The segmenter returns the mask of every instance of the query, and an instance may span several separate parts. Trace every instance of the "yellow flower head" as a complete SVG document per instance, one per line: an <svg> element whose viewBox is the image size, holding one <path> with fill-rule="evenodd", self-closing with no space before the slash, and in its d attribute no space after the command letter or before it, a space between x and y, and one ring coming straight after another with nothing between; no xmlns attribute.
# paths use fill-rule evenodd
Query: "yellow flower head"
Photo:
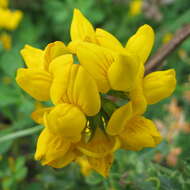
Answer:
<svg viewBox="0 0 190 190"><path fill-rule="evenodd" d="M0 28L4 28L8 30L12 30L11 31L16 29L22 18L23 14L20 10L12 11L8 9L4 9L0 8ZM8 21L10 22L7 22Z"/></svg>
<svg viewBox="0 0 190 190"><path fill-rule="evenodd" d="M7 8L9 4L9 1L7 0L0 0L0 8Z"/></svg>
<svg viewBox="0 0 190 190"><path fill-rule="evenodd" d="M31 115L33 120L45 127L38 140L35 158L41 161L42 165L47 165L57 168L63 167L73 161L78 162L84 175L88 175L91 170L95 170L103 176L107 177L114 158L114 153L118 148L137 151L147 147L154 147L161 142L161 136L156 127L152 121L142 116L146 111L148 104L153 104L171 95L176 86L175 71L171 69L164 71L157 71L144 76L144 65L150 54L154 41L154 30L148 25L143 25L137 31L127 42L125 47L111 34L102 29L95 29L89 21L82 14L78 9L75 9L70 31L71 37L71 41L67 46L62 42L56 42L48 44L46 48L42 50L26 45L21 51L24 60L27 68L18 69L16 80L19 86L35 99L39 101L51 101L53 105L50 107L39 106ZM112 100L117 96L128 99L129 102L119 107ZM112 93L112 97L108 96Z"/></svg>
<svg viewBox="0 0 190 190"><path fill-rule="evenodd" d="M129 5L129 13L131 16L135 16L140 14L142 11L142 4L143 4L142 0L131 0L131 1Z"/></svg>

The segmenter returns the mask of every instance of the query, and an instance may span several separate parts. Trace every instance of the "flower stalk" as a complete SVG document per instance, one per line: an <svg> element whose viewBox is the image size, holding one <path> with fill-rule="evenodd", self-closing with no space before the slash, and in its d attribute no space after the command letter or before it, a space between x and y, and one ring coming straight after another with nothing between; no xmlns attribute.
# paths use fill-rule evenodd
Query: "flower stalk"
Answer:
<svg viewBox="0 0 190 190"><path fill-rule="evenodd" d="M40 132L43 128L43 126L39 125L36 126L28 129L27 129L19 131L5 135L0 137L0 144L5 142L8 141L23 137L27 136Z"/></svg>

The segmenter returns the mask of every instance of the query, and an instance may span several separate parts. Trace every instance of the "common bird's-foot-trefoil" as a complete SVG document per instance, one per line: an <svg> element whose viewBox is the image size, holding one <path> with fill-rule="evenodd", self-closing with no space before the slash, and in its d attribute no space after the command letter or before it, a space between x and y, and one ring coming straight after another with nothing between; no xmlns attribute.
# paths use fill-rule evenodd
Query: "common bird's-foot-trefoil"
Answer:
<svg viewBox="0 0 190 190"><path fill-rule="evenodd" d="M135 16L139 15L142 11L143 7L143 0L132 0L131 2L130 0L129 9L129 13L131 16Z"/></svg>
<svg viewBox="0 0 190 190"><path fill-rule="evenodd" d="M154 33L152 28L148 25L141 26L137 31L127 42L125 47L110 33L102 29L95 29L79 10L75 8L70 31L71 37L71 42L66 45L59 41L48 44L44 50L38 49L27 45L20 51L27 67L18 69L16 79L19 86L35 99L39 101L50 101L52 106L42 106L37 108L32 114L33 120L45 127L38 138L35 160L40 160L43 165L48 165L56 168L60 168L65 166L72 162L76 162L81 166L81 170L84 175L88 175L92 169L105 177L109 175L109 171L114 159L114 152L121 148L121 149L137 151L147 147L154 147L160 143L162 138L154 123L143 116L149 104L153 104L171 95L175 88L176 82L175 75L175 71L171 69L163 71L158 71L145 75L145 63L151 51L154 41ZM122 105L117 102L122 99Z"/></svg>
<svg viewBox="0 0 190 190"><path fill-rule="evenodd" d="M0 0L0 7L3 8L7 8L9 4L9 1L7 0Z"/></svg>
<svg viewBox="0 0 190 190"><path fill-rule="evenodd" d="M0 32L0 42L1 42L4 49L6 50L10 50L12 45L12 42L11 35L7 33L7 31L11 31L15 30L18 26L23 16L23 14L21 10L14 10L14 11L8 8L9 4L9 0L0 0L0 30L2 30L2 32L1 34ZM7 30L5 32L3 30Z"/></svg>

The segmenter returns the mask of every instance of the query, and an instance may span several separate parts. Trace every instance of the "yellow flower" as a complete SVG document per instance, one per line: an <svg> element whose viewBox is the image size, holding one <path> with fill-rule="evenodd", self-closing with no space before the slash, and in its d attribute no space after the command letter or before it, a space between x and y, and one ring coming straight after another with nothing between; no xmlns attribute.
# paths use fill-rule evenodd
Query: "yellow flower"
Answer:
<svg viewBox="0 0 190 190"><path fill-rule="evenodd" d="M139 68L139 63L138 56L136 56L136 52L124 51L124 49L118 40L116 39L110 34L100 29L95 30L91 24L82 14L79 10L75 9L73 19L71 26L71 37L72 41L69 43L68 47L72 53L76 53L81 64L92 76L95 80L98 86L100 92L106 93L111 88L115 90L129 91L132 87L133 82L136 78ZM122 73L126 73L127 71L127 75ZM115 49L117 52L115 53Z"/></svg>
<svg viewBox="0 0 190 190"><path fill-rule="evenodd" d="M67 103L77 105L89 116L94 115L99 111L100 105L100 101L98 91L95 82L87 72L81 65L72 63L74 62L73 58L71 54L64 54L67 53L66 47L60 42L56 42L49 45L44 51L28 46L25 47L21 52L28 67L27 69L18 69L17 74L16 80L20 87L24 89L25 91L38 100L43 101L49 100L50 96L54 104L63 103ZM87 87L91 86L91 88Z"/></svg>
<svg viewBox="0 0 190 190"><path fill-rule="evenodd" d="M142 11L142 4L143 4L142 0L131 0L131 1L129 5L129 13L131 16L135 16L140 14Z"/></svg>
<svg viewBox="0 0 190 190"><path fill-rule="evenodd" d="M86 125L86 118L84 114L77 106L70 104L60 104L56 106L50 111L50 112L44 115L45 119L45 125L49 130L52 134L63 136L66 139L68 139L73 142L78 142L81 138L81 134L84 129Z"/></svg>
<svg viewBox="0 0 190 190"><path fill-rule="evenodd" d="M65 136L64 137L65 133L69 134L69 133L74 135L78 129L72 130L75 123L80 127L80 122L78 119L78 115L76 118L73 114L71 109L69 112L70 116L76 119L68 118L67 117L68 121L61 121L60 115L64 112L60 110L58 111L59 117L54 120L54 126L56 129L58 123L64 125L69 121L70 125L68 129L62 133L57 134L53 133L50 129L48 125L48 121L47 116L48 118L54 108L46 109L48 108L41 108L34 112L33 111L32 117L38 122L45 125L46 128L43 130L38 140L36 153L35 155L35 159L40 160L43 165L49 165L57 168L65 166L74 160L77 160L81 166L81 168L84 173L84 175L88 175L91 169L96 171L105 177L107 177L109 173L109 170L112 164L113 160L113 154L120 146L120 140L116 137L107 136L101 129L97 128L95 133L92 139L88 142L85 141L85 134L83 134L83 137L80 142L76 138L73 142L73 138L69 138Z"/></svg>
<svg viewBox="0 0 190 190"><path fill-rule="evenodd" d="M79 141L81 137L81 133L86 125L86 119L85 115L90 116L96 115L100 109L100 99L97 87L95 83L88 73L78 64L72 64L72 55L63 55L56 58L51 62L49 70L52 75L52 82L50 88L50 93L51 99L56 106L51 109L45 108L40 109L33 113L33 117L37 122L42 123L54 134L57 135L59 134L72 141ZM44 117L45 122L40 118L44 111L47 112ZM69 63L64 61L69 60ZM35 83L39 82L37 79ZM27 78L23 80L28 80ZM38 91L42 89L41 87Z"/></svg>
<svg viewBox="0 0 190 190"><path fill-rule="evenodd" d="M139 65L140 63L144 64L146 61L150 53L153 46L154 40L154 32L152 28L148 25L146 24L142 26L141 26L133 36L129 38L124 49L123 46L121 44L113 35L106 31L102 29L96 29L96 38L100 46L104 47L119 53L124 51L125 52L132 53L138 57ZM146 47L145 45L146 43Z"/></svg>
<svg viewBox="0 0 190 190"><path fill-rule="evenodd" d="M142 64L144 64L148 57L152 48L154 39L154 34L152 29L149 25L144 25L138 29L135 35L132 36L128 41L125 48L123 48L119 41L113 36L107 32L101 29L96 29L96 38L99 45L92 44L83 42L84 43L80 43L77 49L77 54L79 58L80 62L84 67L93 77L95 79L100 91L105 93L111 88L115 90L126 91L130 91L134 88L134 84L137 79L140 72L140 68ZM146 44L146 46L143 45ZM118 52L116 53L112 52Z"/></svg>
<svg viewBox="0 0 190 190"><path fill-rule="evenodd" d="M101 129L97 127L96 131L92 139L87 143L83 140L77 147L78 150L85 155L89 163L91 168L101 174L102 176L107 177L109 173L109 171L113 161L113 153L120 147L120 143L117 137L115 137L107 136Z"/></svg>
<svg viewBox="0 0 190 190"><path fill-rule="evenodd" d="M80 164L84 175L88 175L92 169L96 171L105 177L107 177L109 173L109 170L112 164L113 160L113 154L120 146L120 140L116 137L107 136L101 129L97 128L95 133L92 139L88 142L85 141L85 134L83 134L83 137L79 143L79 139L73 142L73 138L69 138L65 136L64 137L65 133L69 134L69 133L74 135L78 129L72 130L75 123L79 126L81 121L78 120L78 115L76 118L73 114L71 109L69 112L70 116L76 119L68 118L67 117L68 121L61 121L60 115L64 112L60 110L56 113L60 116L54 120L54 127L56 128L58 123L64 125L69 121L70 125L68 129L62 133L56 134L49 130L48 122L47 118L55 108L46 109L48 108L40 108L32 114L33 119L40 123L40 124L44 124L46 128L42 132L38 140L36 153L35 158L36 160L40 160L43 165L47 165L58 168L63 167L75 160Z"/></svg>
<svg viewBox="0 0 190 190"><path fill-rule="evenodd" d="M0 8L7 8L9 3L9 1L7 0L0 0Z"/></svg>
<svg viewBox="0 0 190 190"><path fill-rule="evenodd" d="M22 68L17 70L17 75L16 80L19 86L22 88L29 94L34 98L40 101L44 101L49 100L50 96L50 88L52 81L52 77L50 72L49 71L49 65L52 60L58 56L63 55L66 53L66 48L64 44L64 43L58 41L48 45L45 49L46 50L42 50L26 45L21 51L21 53L27 67L26 69Z"/></svg>
<svg viewBox="0 0 190 190"><path fill-rule="evenodd" d="M11 49L12 39L10 35L6 33L2 33L1 35L0 33L0 41L2 44L4 49L9 50Z"/></svg>
<svg viewBox="0 0 190 190"><path fill-rule="evenodd" d="M69 141L61 136L50 133L48 129L46 127L41 133L38 139L36 152L35 155L35 159L41 161L42 165L47 165L51 166L55 168L61 168L67 165L71 162L75 160L77 156L77 153L75 149L75 144L73 144Z"/></svg>
<svg viewBox="0 0 190 190"><path fill-rule="evenodd" d="M84 17L82 13L77 9L74 9L73 17L70 30L71 41L68 46L72 53L76 53L76 48L81 41L82 43L82 41L95 43L96 41L95 36L95 32L93 26L88 20L88 19Z"/></svg>
<svg viewBox="0 0 190 190"><path fill-rule="evenodd" d="M173 69L169 69L169 70L153 72L144 77L143 82L143 88L144 94L146 98L148 104L154 104L167 97L171 95L173 92L176 86L175 70Z"/></svg>
<svg viewBox="0 0 190 190"><path fill-rule="evenodd" d="M65 47L63 43L60 42L56 42L47 47L45 51L44 51L27 46L21 51L22 54L28 67L27 69L18 69L17 75L16 79L21 88L22 88L31 95L38 100L44 101L49 99L50 95L54 104L63 103L70 103L79 106L86 114L90 116L95 114L98 112L100 105L100 101L99 96L96 85L92 78L82 66L78 64L74 64L73 58L71 54L65 54ZM90 86L92 88L87 88ZM93 102L94 104L90 103Z"/></svg>
<svg viewBox="0 0 190 190"><path fill-rule="evenodd" d="M97 29L94 31L93 27L87 19L81 14L79 10L75 10L73 20L71 27L71 31L75 31L75 37L71 37L72 41L81 41L77 45L74 43L70 43L76 47L74 51L77 55L81 65L88 71L95 80L99 89L99 91L105 93L111 89L123 91L130 91L135 88L134 83L139 83L136 81L142 73L140 70L141 64L145 63L149 55L153 45L154 41L154 33L152 28L148 25L144 25L138 29L135 35L130 38L124 48L118 40L114 36L102 29ZM90 40L85 40L87 39L87 35ZM146 44L146 46L143 45Z"/></svg>
<svg viewBox="0 0 190 190"><path fill-rule="evenodd" d="M119 41L113 36L107 32L101 29L96 29L96 38L99 44L103 47L108 48L114 51L120 52L124 50L138 56L138 72L136 72L136 80L133 80L133 85L129 93L129 97L132 101L135 113L140 115L144 113L148 104L156 103L161 100L171 95L175 88L176 84L175 72L173 69L165 71L154 72L148 75L144 79L144 65L151 51L154 41L154 33L151 27L147 25L142 25L137 31L127 42L125 48L123 48ZM151 84L151 80L154 81ZM123 77L123 75L120 76Z"/></svg>
<svg viewBox="0 0 190 190"><path fill-rule="evenodd" d="M156 127L151 120L144 118L146 117L139 116L133 113L132 103L130 101L129 103L121 107L114 112L111 117L108 123L108 125L106 129L106 132L110 135L116 136L120 139L121 143L121 147L127 150L134 150L136 151L146 147L154 147L161 142L161 137Z"/></svg>
<svg viewBox="0 0 190 190"><path fill-rule="evenodd" d="M24 69L18 69L16 80L20 87L24 89L28 93L38 100L44 101L50 98L55 106L50 110L47 108L34 112L33 116L36 121L45 125L53 134L57 135L61 134L63 137L75 142L80 140L82 132L86 125L86 116L92 116L97 114L100 109L100 98L96 84L92 78L82 66L78 64L74 64L73 56L69 53L63 43L59 42L55 42L47 46L44 51L28 46L25 47L21 52L28 68ZM40 116L44 114L44 110L49 112L45 114L45 122Z"/></svg>
<svg viewBox="0 0 190 190"><path fill-rule="evenodd" d="M118 54L118 55L108 49L99 46L95 44L84 42L78 46L77 51L77 55L81 65L89 72L94 79L95 80L100 92L106 93L107 92L111 89L118 90L129 91L132 87L133 83L136 78L138 72L139 66L138 61L133 54L125 52Z"/></svg>
<svg viewBox="0 0 190 190"><path fill-rule="evenodd" d="M50 91L51 99L54 104L59 104L63 102L66 103L70 103L78 106L86 115L91 116L95 115L99 110L100 108L100 99L97 87L94 81L90 75L88 73L82 66L78 64L74 64L73 61L72 55L67 55L63 55L53 60L50 66L50 71L53 75L53 79L52 86ZM69 57L69 62L65 62L67 56L68 59Z"/></svg>
<svg viewBox="0 0 190 190"><path fill-rule="evenodd" d="M174 90L176 85L175 73L174 69L165 71L154 72L148 75L144 78L144 64L146 61L149 55L153 45L154 39L154 35L153 31L148 25L144 25L129 39L126 45L126 50L132 52L136 52L140 59L141 64L137 79L134 85L134 87L129 94L131 101L132 99L134 109L136 109L135 113L141 114L145 112L147 105L147 103L150 104L156 103L164 98L165 98L171 95ZM136 104L140 106L137 108ZM151 80L155 82L151 83ZM143 45L146 44L146 46ZM151 100L154 99L154 101Z"/></svg>
<svg viewBox="0 0 190 190"><path fill-rule="evenodd" d="M32 119L37 123L46 126L52 134L61 136L65 139L69 140L71 142L76 142L80 140L83 130L86 125L86 119L84 114L77 106L70 104L58 104L57 106L47 107L37 107L35 111L31 114Z"/></svg>
<svg viewBox="0 0 190 190"><path fill-rule="evenodd" d="M18 69L16 80L20 87L37 100L42 101L52 100L53 106L49 107L38 106L31 116L33 120L40 124L45 126L38 140L35 158L43 164L58 168L63 167L73 161L78 162L84 175L88 175L91 170L94 170L106 178L113 161L113 155L116 150L120 148L137 151L147 147L154 147L161 142L161 136L156 127L152 121L142 116L146 110L148 104L153 104L169 96L175 88L176 82L174 70L158 71L144 76L144 64L148 58L154 42L154 31L150 26L146 25L141 26L133 36L128 41L125 47L112 35L106 31L101 29L94 29L92 25L82 14L78 9L75 9L70 31L71 37L71 42L66 46L61 42L55 42L50 44L43 50L26 45L21 53L26 64L27 68ZM102 110L101 105L99 92L106 93L111 89L118 91L123 91L122 95L126 95L129 99L128 103L113 111L115 107L103 94ZM109 119L110 112L108 108L111 105L113 114ZM76 55L76 59L72 58Z"/></svg>
<svg viewBox="0 0 190 190"><path fill-rule="evenodd" d="M114 36L104 30L100 29L94 30L92 25L90 23L79 11L80 10L75 10L73 20L70 30L75 32L75 37L72 37L73 35L71 31L71 38L72 40L68 47L72 52L77 54L81 65L90 73L95 80L98 86L100 92L106 93L111 88L115 90L126 91L130 91L138 75L140 65L145 63L149 55L153 45L154 39L154 33L151 27L147 25L143 25L143 26L139 28L135 35L134 35L128 40L125 49L121 44ZM146 46L143 45L146 44Z"/></svg>
<svg viewBox="0 0 190 190"><path fill-rule="evenodd" d="M139 77L136 83L134 88L129 94L130 99L132 100L134 111L137 114L142 114L146 111L147 104L154 104L160 101L165 98L169 97L173 92L175 90L176 84L175 70L171 69L163 71L159 71L153 72L149 74L144 77L144 70L143 68L140 76L139 74Z"/></svg>
<svg viewBox="0 0 190 190"><path fill-rule="evenodd" d="M4 9L0 8L0 28L4 28L8 30L15 30L20 22L22 18L23 14L20 10L12 11L8 9Z"/></svg>
<svg viewBox="0 0 190 190"><path fill-rule="evenodd" d="M146 99L144 95L143 85L144 69L144 65L141 64L140 71L138 75L137 79L134 83L134 88L130 91L128 95L130 100L132 101L133 112L136 114L140 115L144 113L145 112L147 107L147 103Z"/></svg>

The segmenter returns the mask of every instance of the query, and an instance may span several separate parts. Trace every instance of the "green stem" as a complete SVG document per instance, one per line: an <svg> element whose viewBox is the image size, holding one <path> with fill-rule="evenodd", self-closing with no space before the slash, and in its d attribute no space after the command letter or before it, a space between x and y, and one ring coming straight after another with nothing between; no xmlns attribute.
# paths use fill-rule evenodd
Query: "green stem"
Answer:
<svg viewBox="0 0 190 190"><path fill-rule="evenodd" d="M9 134L8 134L4 136L0 137L0 143L2 143L6 141L15 139L21 137L27 136L38 132L39 131L44 127L40 125L27 129L23 130Z"/></svg>

